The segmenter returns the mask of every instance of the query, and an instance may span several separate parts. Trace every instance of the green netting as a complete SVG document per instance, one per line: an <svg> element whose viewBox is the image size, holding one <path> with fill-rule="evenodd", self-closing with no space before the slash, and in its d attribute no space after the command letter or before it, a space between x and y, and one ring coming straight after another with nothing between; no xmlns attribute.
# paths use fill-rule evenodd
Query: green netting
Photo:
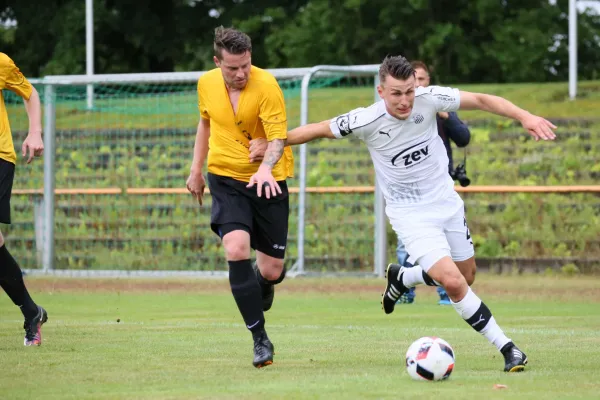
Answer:
<svg viewBox="0 0 600 400"><path fill-rule="evenodd" d="M99 85L95 87L94 109L87 110L85 85L57 87L56 108L56 188L184 188L190 165L198 116L194 81L186 84L123 85ZM221 270L226 268L219 242L209 228L210 196L205 207L199 208L191 196L168 194L146 195L59 195L56 199L56 267L61 268L102 269L166 269ZM600 199L594 194L568 195L515 195L471 194L466 197L467 213L479 257L538 257L587 258L599 256ZM474 185L555 184L597 184L600 174L597 156L600 151L600 133L586 128L573 128L560 134L560 144L534 143L516 129L491 125L472 128L473 138L469 148L468 173ZM307 198L305 249L308 269L334 271L372 271L374 211L372 194L309 194ZM359 141L348 140L311 142L308 147L308 186L350 186L373 185L374 177L368 152ZM315 80L309 93L310 122L326 119L353 108L372 104L374 94L372 78L349 78L342 75ZM13 196L13 225L4 228L9 246L24 267L36 268L33 198L25 195ZM14 189L41 188L43 183L42 163L40 159L28 167L19 158ZM22 102L5 91L16 149L25 137L27 122ZM280 81L285 96L290 128L300 124L300 79ZM297 196L292 194L288 253L290 265L296 257ZM389 256L393 257L395 237L389 229ZM297 177L289 181L290 188L298 185ZM456 162L463 152L455 152Z"/></svg>
<svg viewBox="0 0 600 400"><path fill-rule="evenodd" d="M124 113L130 115L185 114L183 115L194 114L197 110L197 102L196 82L186 83L122 84L94 84L94 105L92 110L96 112L115 113ZM56 86L55 90L57 94L57 107L66 108L71 111L88 111L86 86ZM299 98L301 89L302 78L294 78L292 79L280 79L279 83L286 99ZM326 77L319 77L312 79L308 88L313 89L336 86L342 81L349 81L343 75L331 75ZM20 99L9 91L5 100L7 104L20 103ZM44 86L39 84L37 88L43 102L44 96Z"/></svg>

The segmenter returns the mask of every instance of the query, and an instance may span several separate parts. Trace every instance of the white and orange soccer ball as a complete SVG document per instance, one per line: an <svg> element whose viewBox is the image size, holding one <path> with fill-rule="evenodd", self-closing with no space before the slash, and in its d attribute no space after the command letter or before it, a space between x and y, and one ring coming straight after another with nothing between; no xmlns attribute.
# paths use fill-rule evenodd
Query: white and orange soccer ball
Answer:
<svg viewBox="0 0 600 400"><path fill-rule="evenodd" d="M423 380L434 381L445 380L450 376L453 370L455 362L454 350L447 342L440 338L434 337L422 337L411 344L406 354L406 366L408 374L415 380Z"/></svg>

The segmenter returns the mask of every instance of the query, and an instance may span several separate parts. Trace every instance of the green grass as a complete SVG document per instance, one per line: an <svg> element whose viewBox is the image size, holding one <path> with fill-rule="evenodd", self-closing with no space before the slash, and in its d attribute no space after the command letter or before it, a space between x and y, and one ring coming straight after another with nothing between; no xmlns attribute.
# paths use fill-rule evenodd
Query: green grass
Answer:
<svg viewBox="0 0 600 400"><path fill-rule="evenodd" d="M404 398L541 398L545 399L596 398L600 387L597 377L597 367L600 362L600 316L597 311L600 301L597 279L581 278L482 275L474 286L505 330L529 355L530 365L525 374L502 373L502 360L496 350L460 319L452 308L436 306L432 288L420 288L415 305L401 306L389 317L378 306L382 280L289 279L278 288L275 306L268 314L268 331L276 347L275 365L256 371L251 365L251 339L243 325L225 280L195 281L30 279L28 284L36 300L49 310L50 320L44 327L44 345L39 348L23 348L20 313L5 296L0 297L0 355L3 372L0 376L3 397L13 399L247 399L260 397L293 399ZM439 383L413 382L406 373L403 364L405 351L413 340L426 335L437 335L449 341L457 355L456 367L449 381ZM507 384L506 390L493 390L493 384Z"/></svg>

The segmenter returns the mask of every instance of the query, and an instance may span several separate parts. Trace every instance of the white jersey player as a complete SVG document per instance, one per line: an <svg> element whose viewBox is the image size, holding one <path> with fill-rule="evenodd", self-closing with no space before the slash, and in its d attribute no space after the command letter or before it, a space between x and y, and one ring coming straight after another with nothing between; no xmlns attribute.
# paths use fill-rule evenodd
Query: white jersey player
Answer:
<svg viewBox="0 0 600 400"><path fill-rule="evenodd" d="M332 119L328 126L335 138L342 138L352 135L360 139L366 144L374 164L377 182L386 200L386 213L398 237L405 245L411 261L420 265L426 273L442 256L451 256L454 261L462 262L474 258L474 248L465 221L463 202L454 189L454 182L447 172L448 158L444 144L438 133L436 118L437 113L456 111L460 108L460 92L456 89L434 86L414 88L414 101L407 119L400 119L389 112L384 99L366 108L360 108ZM464 275L470 285L474 277L475 267L474 261L468 270L473 272Z"/></svg>
<svg viewBox="0 0 600 400"><path fill-rule="evenodd" d="M458 90L444 87L431 86L426 88L420 87L415 90L414 101L411 115L406 119L400 120L388 111L384 99L366 108L359 108L330 120L330 130L335 137L342 138L351 135L360 139L366 144L372 158L376 173L377 182L381 187L388 205L404 207L417 204L434 203L454 192L454 184L448 173L448 157L442 140L438 134L436 117L437 111L457 111L460 105L460 94Z"/></svg>
<svg viewBox="0 0 600 400"><path fill-rule="evenodd" d="M332 119L299 127L289 132L287 142L291 145L305 143L318 138L339 139L353 135L363 141L371 154L378 182L386 198L386 213L399 238L406 246L407 252L416 265L412 269L390 264L386 271L387 286L381 300L386 314L392 313L397 299L411 287L422 284L443 286L458 314L500 350L504 357L506 372L523 371L528 359L501 330L488 308L471 289L476 269L473 246L465 219L463 202L454 189L453 182L447 173L448 159L443 143L437 132L436 113L442 111L456 111L460 109L478 109L518 120L534 139L553 140L555 126L545 119L531 114L500 97L485 94L465 92L450 88L432 86L417 89L414 68L403 56L386 57L380 67L378 92L382 100L366 108L356 109ZM251 146L251 158L255 157L260 150Z"/></svg>

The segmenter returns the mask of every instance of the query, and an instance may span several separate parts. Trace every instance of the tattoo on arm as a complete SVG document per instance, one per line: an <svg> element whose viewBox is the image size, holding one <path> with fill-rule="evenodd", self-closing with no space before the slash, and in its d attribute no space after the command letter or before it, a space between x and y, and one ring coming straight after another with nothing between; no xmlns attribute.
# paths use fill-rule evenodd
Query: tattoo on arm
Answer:
<svg viewBox="0 0 600 400"><path fill-rule="evenodd" d="M282 155L285 145L285 140L281 139L274 139L273 141L269 142L267 150L265 152L264 158L262 163L272 168L278 162Z"/></svg>

